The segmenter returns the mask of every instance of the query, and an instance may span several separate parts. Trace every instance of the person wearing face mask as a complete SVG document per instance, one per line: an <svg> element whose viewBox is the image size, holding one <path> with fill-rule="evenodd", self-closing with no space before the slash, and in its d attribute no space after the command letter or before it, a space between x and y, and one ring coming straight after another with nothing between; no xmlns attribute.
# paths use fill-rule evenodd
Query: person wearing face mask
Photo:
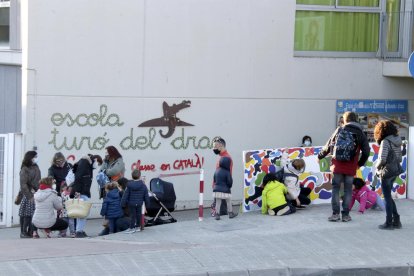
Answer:
<svg viewBox="0 0 414 276"><path fill-rule="evenodd" d="M85 201L89 201L91 197L90 189L92 184L93 172L94 168L102 164L102 158L98 155L88 154L80 159L74 166L76 169L75 176L75 180L72 186L70 197L73 198L77 196L81 199ZM76 231L75 238L83 238L87 236L84 230L86 225L86 218L78 218L76 221Z"/></svg>
<svg viewBox="0 0 414 276"><path fill-rule="evenodd" d="M51 238L51 231L60 231L61 233L66 232L68 225L66 221L61 218L57 218L55 212L63 210L62 198L58 196L56 191L52 188L54 179L50 177L40 179L39 183L40 183L38 191L34 195L36 207L33 217L33 223L34 229L33 234L33 238L39 238L39 231L44 234L47 238Z"/></svg>
<svg viewBox="0 0 414 276"><path fill-rule="evenodd" d="M37 164L37 151L29 151L25 153L22 163L20 173L20 191L23 195L20 205L19 212L21 232L20 234L20 238L31 238L33 232L32 223L32 219L35 209L35 204L33 194L38 190L39 182L41 177L41 173L39 168Z"/></svg>
<svg viewBox="0 0 414 276"><path fill-rule="evenodd" d="M103 165L101 167L100 171L103 171L108 177L111 181L117 181L124 176L125 170L125 165L122 156L117 149L113 146L110 146L106 147L105 157ZM100 198L105 198L105 190L102 188L100 191Z"/></svg>
<svg viewBox="0 0 414 276"><path fill-rule="evenodd" d="M48 176L53 178L54 179L56 184L54 189L58 194L59 197L60 195L61 186L65 181L65 179L69 171L72 167L72 165L71 164L67 162L65 156L60 152L56 152L58 153L55 153L51 163L51 167L48 170Z"/></svg>
<svg viewBox="0 0 414 276"><path fill-rule="evenodd" d="M310 136L306 135L302 138L302 145L300 146L305 147L311 147L312 145L312 138Z"/></svg>
<svg viewBox="0 0 414 276"><path fill-rule="evenodd" d="M232 175L233 162L231 156L228 152L226 148L226 143L224 139L220 137L216 137L213 141L213 153L220 156L218 157L216 164L216 171L220 166L220 160L222 157L226 157L230 159L230 173L231 177ZM228 211L224 211L228 208L227 207L224 203L220 206L222 206L221 210L219 210L220 215L226 215ZM211 206L212 210L211 215L214 217L216 214L216 207L215 209L216 203L216 199L214 199L213 203ZM213 179L212 187L214 188L216 183Z"/></svg>

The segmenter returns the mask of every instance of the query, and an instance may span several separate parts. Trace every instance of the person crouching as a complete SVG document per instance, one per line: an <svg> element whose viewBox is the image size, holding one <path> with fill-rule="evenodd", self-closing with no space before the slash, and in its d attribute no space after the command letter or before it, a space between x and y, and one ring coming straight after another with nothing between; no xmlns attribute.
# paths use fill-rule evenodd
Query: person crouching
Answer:
<svg viewBox="0 0 414 276"><path fill-rule="evenodd" d="M38 191L34 194L35 206L36 206L32 221L34 227L33 238L39 238L39 234L38 229L45 237L50 238L51 236L51 231L60 231L65 232L68 227L68 223L64 220L60 218L57 218L56 212L63 209L62 201L61 197L58 196L56 191L52 187L54 180L50 177L40 179L39 183L40 183Z"/></svg>
<svg viewBox="0 0 414 276"><path fill-rule="evenodd" d="M296 212L296 208L287 203L286 196L288 191L285 185L277 181L277 177L275 173L269 173L264 176L263 181L263 187L264 187L262 195L262 214L268 214L273 216L275 215L279 216L286 215Z"/></svg>

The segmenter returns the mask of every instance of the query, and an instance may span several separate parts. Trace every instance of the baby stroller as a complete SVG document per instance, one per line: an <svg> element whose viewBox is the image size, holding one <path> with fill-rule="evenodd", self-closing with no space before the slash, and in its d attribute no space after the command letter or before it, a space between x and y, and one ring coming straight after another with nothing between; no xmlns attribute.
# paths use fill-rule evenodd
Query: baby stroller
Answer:
<svg viewBox="0 0 414 276"><path fill-rule="evenodd" d="M150 182L150 202L149 206L146 206L147 216L151 218L145 218L145 226L150 226L168 223L173 223L177 221L171 214L175 209L176 196L173 184L162 180L159 178L153 178Z"/></svg>

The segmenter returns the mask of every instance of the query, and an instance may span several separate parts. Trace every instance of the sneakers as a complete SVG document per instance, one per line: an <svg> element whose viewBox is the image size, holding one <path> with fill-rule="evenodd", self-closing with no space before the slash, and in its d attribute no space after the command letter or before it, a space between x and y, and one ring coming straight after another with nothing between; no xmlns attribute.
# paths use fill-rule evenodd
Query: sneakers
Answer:
<svg viewBox="0 0 414 276"><path fill-rule="evenodd" d="M277 212L276 214L277 216L281 216L289 212L290 211L290 207L288 206L285 207Z"/></svg>
<svg viewBox="0 0 414 276"><path fill-rule="evenodd" d="M84 231L80 231L75 233L75 238L84 238L88 237L86 233Z"/></svg>
<svg viewBox="0 0 414 276"><path fill-rule="evenodd" d="M70 237L73 238L77 237L76 236L76 234L77 233L74 232L70 233Z"/></svg>
<svg viewBox="0 0 414 276"><path fill-rule="evenodd" d="M299 209L297 210L302 209L306 209L306 206L302 205L298 205L300 206L296 206L296 209Z"/></svg>
<svg viewBox="0 0 414 276"><path fill-rule="evenodd" d="M329 217L328 220L329 221L333 222L340 221L340 215L338 214L331 214L333 215Z"/></svg>
<svg viewBox="0 0 414 276"><path fill-rule="evenodd" d="M238 214L239 213L229 212L229 214L228 214L230 219L235 218Z"/></svg>
<svg viewBox="0 0 414 276"><path fill-rule="evenodd" d="M271 216L275 216L276 214L274 210L272 209L268 209L268 214Z"/></svg>
<svg viewBox="0 0 414 276"><path fill-rule="evenodd" d="M31 236L30 236L26 233L20 233L20 238L31 238Z"/></svg>
<svg viewBox="0 0 414 276"><path fill-rule="evenodd" d="M352 220L353 219L349 216L351 215L343 215L342 218L342 222L348 222Z"/></svg>
<svg viewBox="0 0 414 276"><path fill-rule="evenodd" d="M131 234L136 232L136 229L134 228L130 228L126 230L121 233L127 234Z"/></svg>
<svg viewBox="0 0 414 276"><path fill-rule="evenodd" d="M39 229L38 234L39 237L46 238L51 238L51 231L48 229Z"/></svg>
<svg viewBox="0 0 414 276"><path fill-rule="evenodd" d="M34 239L38 239L39 237L38 233L36 232L38 231L33 231L33 237Z"/></svg>
<svg viewBox="0 0 414 276"><path fill-rule="evenodd" d="M58 234L58 238L64 238L68 235L66 235L66 230L64 233L63 231Z"/></svg>

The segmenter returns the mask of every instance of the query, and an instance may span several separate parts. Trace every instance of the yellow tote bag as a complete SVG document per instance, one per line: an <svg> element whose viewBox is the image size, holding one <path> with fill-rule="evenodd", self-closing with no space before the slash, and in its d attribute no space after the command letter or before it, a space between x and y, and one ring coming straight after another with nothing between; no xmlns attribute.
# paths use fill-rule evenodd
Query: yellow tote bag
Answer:
<svg viewBox="0 0 414 276"><path fill-rule="evenodd" d="M77 199L71 199L66 201L65 200L65 205L68 216L68 217L73 218L86 218L89 214L90 209L92 205L92 203L83 200Z"/></svg>

